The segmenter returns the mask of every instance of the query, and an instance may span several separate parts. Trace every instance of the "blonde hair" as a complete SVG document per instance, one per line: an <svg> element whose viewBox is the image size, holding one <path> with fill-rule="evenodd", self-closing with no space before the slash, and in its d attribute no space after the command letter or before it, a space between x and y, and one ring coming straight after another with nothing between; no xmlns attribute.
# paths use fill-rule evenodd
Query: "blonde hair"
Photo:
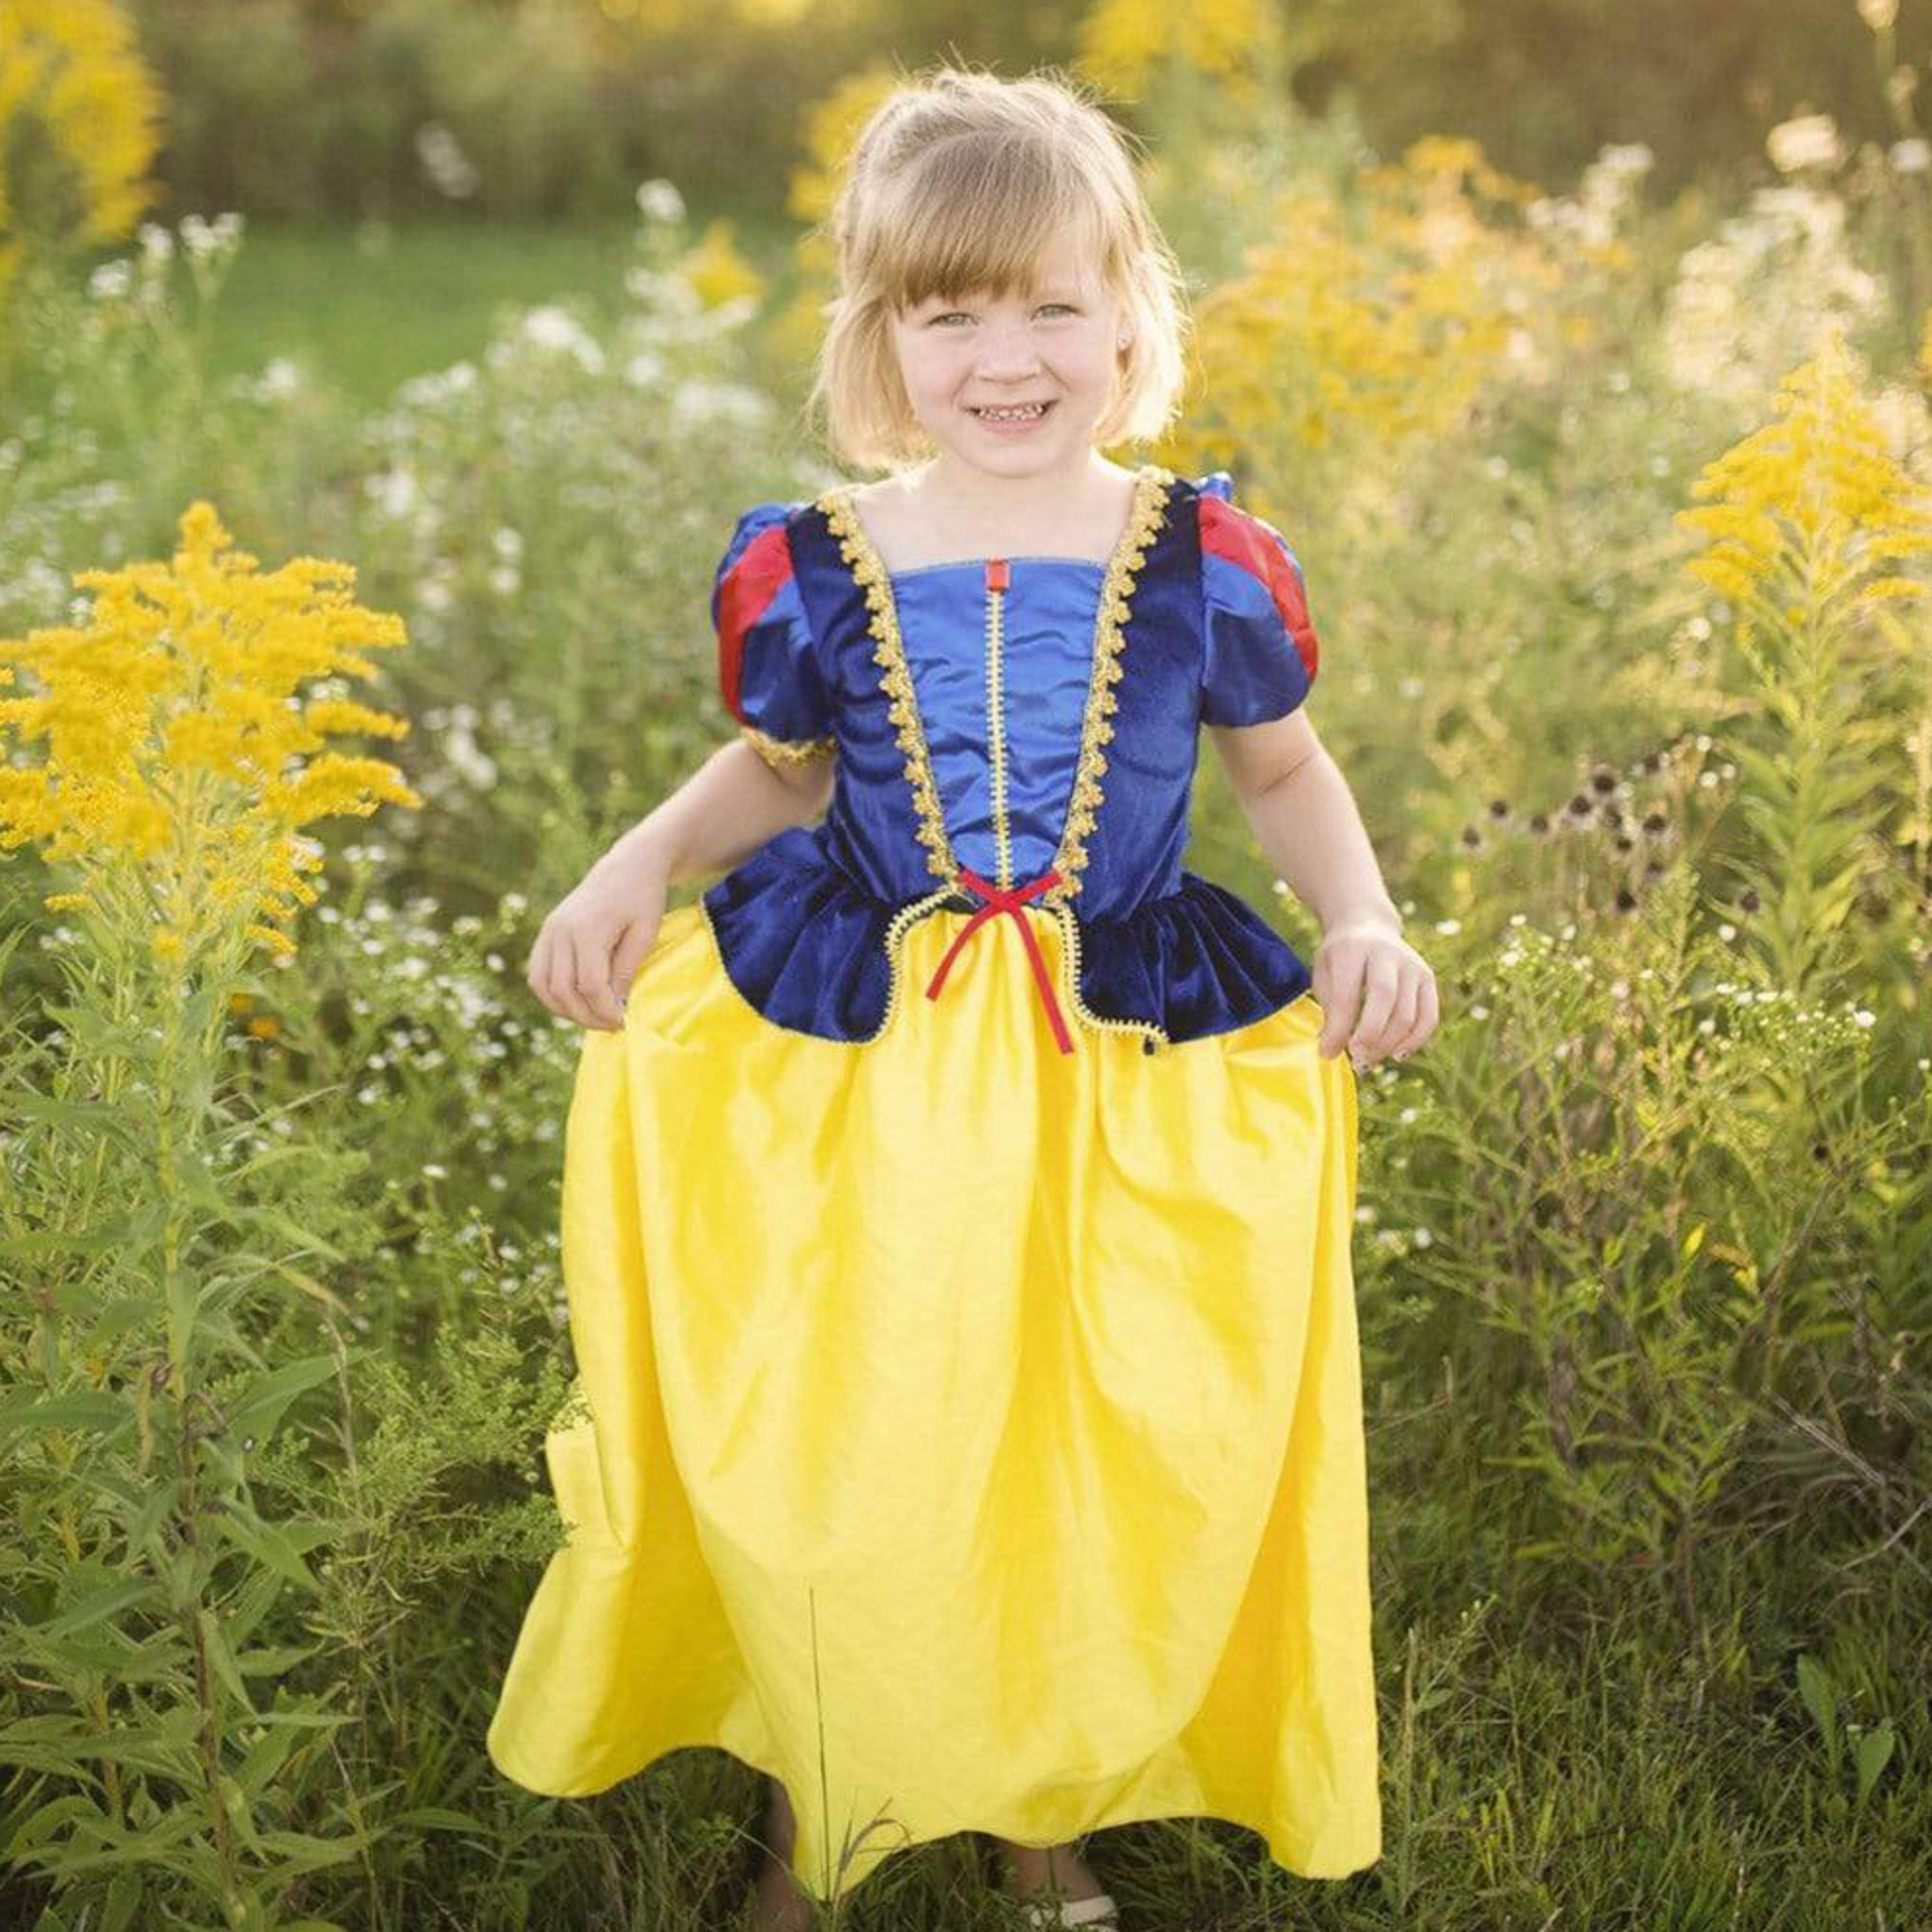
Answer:
<svg viewBox="0 0 1932 1932"><path fill-rule="evenodd" d="M1000 293L1028 285L1046 243L1066 223L1078 226L1120 306L1128 347L1119 353L1114 396L1093 429L1096 446L1157 438L1171 420L1185 380L1186 281L1149 208L1123 134L1080 89L1050 68L1015 81L946 64L902 83L874 111L858 134L829 219L840 289L831 301L805 416L824 404L827 440L842 462L896 471L934 451L905 391L890 333L894 315L936 293L950 298L981 290Z"/></svg>

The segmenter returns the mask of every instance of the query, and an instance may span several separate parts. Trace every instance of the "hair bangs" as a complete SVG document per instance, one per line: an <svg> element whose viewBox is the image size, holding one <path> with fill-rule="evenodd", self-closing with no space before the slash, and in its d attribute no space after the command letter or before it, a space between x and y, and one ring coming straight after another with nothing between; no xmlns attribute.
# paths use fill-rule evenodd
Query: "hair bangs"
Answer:
<svg viewBox="0 0 1932 1932"><path fill-rule="evenodd" d="M1057 264L1049 257L1056 243L1071 234L1082 260L1092 265L1102 224L1089 184L1034 143L968 140L943 143L881 211L883 253L876 285L891 306L903 312L932 299L1035 292Z"/></svg>

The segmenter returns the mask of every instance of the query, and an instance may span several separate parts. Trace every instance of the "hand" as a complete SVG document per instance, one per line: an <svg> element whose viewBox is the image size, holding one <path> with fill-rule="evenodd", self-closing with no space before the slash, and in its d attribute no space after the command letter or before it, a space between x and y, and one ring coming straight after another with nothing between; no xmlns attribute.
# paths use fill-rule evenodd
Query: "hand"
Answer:
<svg viewBox="0 0 1932 1932"><path fill-rule="evenodd" d="M1387 1054L1401 1058L1422 1045L1435 1029L1440 1017L1434 973L1388 919L1373 914L1344 919L1323 934L1312 970L1315 994L1324 1015L1318 1051L1330 1058L1346 1044L1359 1071Z"/></svg>
<svg viewBox="0 0 1932 1932"><path fill-rule="evenodd" d="M668 882L667 868L648 854L605 854L544 921L525 973L530 990L547 1008L585 1027L622 1032L630 988L639 963L654 944L664 911Z"/></svg>

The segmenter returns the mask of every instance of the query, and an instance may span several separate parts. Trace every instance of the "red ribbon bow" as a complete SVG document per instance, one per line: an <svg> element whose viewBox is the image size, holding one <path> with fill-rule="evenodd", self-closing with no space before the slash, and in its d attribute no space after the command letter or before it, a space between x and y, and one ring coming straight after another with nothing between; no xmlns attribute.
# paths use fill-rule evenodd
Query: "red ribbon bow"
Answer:
<svg viewBox="0 0 1932 1932"><path fill-rule="evenodd" d="M1031 926L1019 909L1023 903L1057 882L1061 875L1052 869L1020 887L1004 890L990 883L970 869L962 867L955 881L970 887L986 902L976 909L948 949L926 991L926 997L936 999L955 957L980 925L1001 912L1010 912L1019 925L1032 968L1061 1052L1071 1055L1075 1049L1054 993L1049 975Z"/></svg>

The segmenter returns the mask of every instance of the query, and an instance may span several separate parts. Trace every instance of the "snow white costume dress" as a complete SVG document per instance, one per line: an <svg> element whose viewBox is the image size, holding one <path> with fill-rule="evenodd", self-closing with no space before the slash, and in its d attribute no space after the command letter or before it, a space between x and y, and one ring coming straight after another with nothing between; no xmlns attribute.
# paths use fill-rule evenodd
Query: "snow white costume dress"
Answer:
<svg viewBox="0 0 1932 1932"><path fill-rule="evenodd" d="M1225 472L1191 480L1148 464L1111 559L1021 555L887 571L841 487L743 513L718 564L712 607L724 706L768 761L834 760L834 794L819 824L786 829L664 920L629 992L624 1031L586 1034L566 1130L561 1247L579 1384L544 1444L553 1493L571 1531L530 1602L487 1740L500 1772L546 1795L599 1792L684 1745L720 1746L784 1783L798 1820L792 1872L821 1899L851 1889L890 1850L970 1828L1042 1846L1130 1820L1212 1815L1252 1827L1291 1872L1344 1877L1381 1856L1364 1430L1350 1244L1356 1194L1357 1091L1349 1056L1317 1053L1323 1014L1294 949L1241 898L1181 868L1200 727L1285 717L1306 697L1318 662L1300 566L1279 530L1234 504Z"/></svg>

